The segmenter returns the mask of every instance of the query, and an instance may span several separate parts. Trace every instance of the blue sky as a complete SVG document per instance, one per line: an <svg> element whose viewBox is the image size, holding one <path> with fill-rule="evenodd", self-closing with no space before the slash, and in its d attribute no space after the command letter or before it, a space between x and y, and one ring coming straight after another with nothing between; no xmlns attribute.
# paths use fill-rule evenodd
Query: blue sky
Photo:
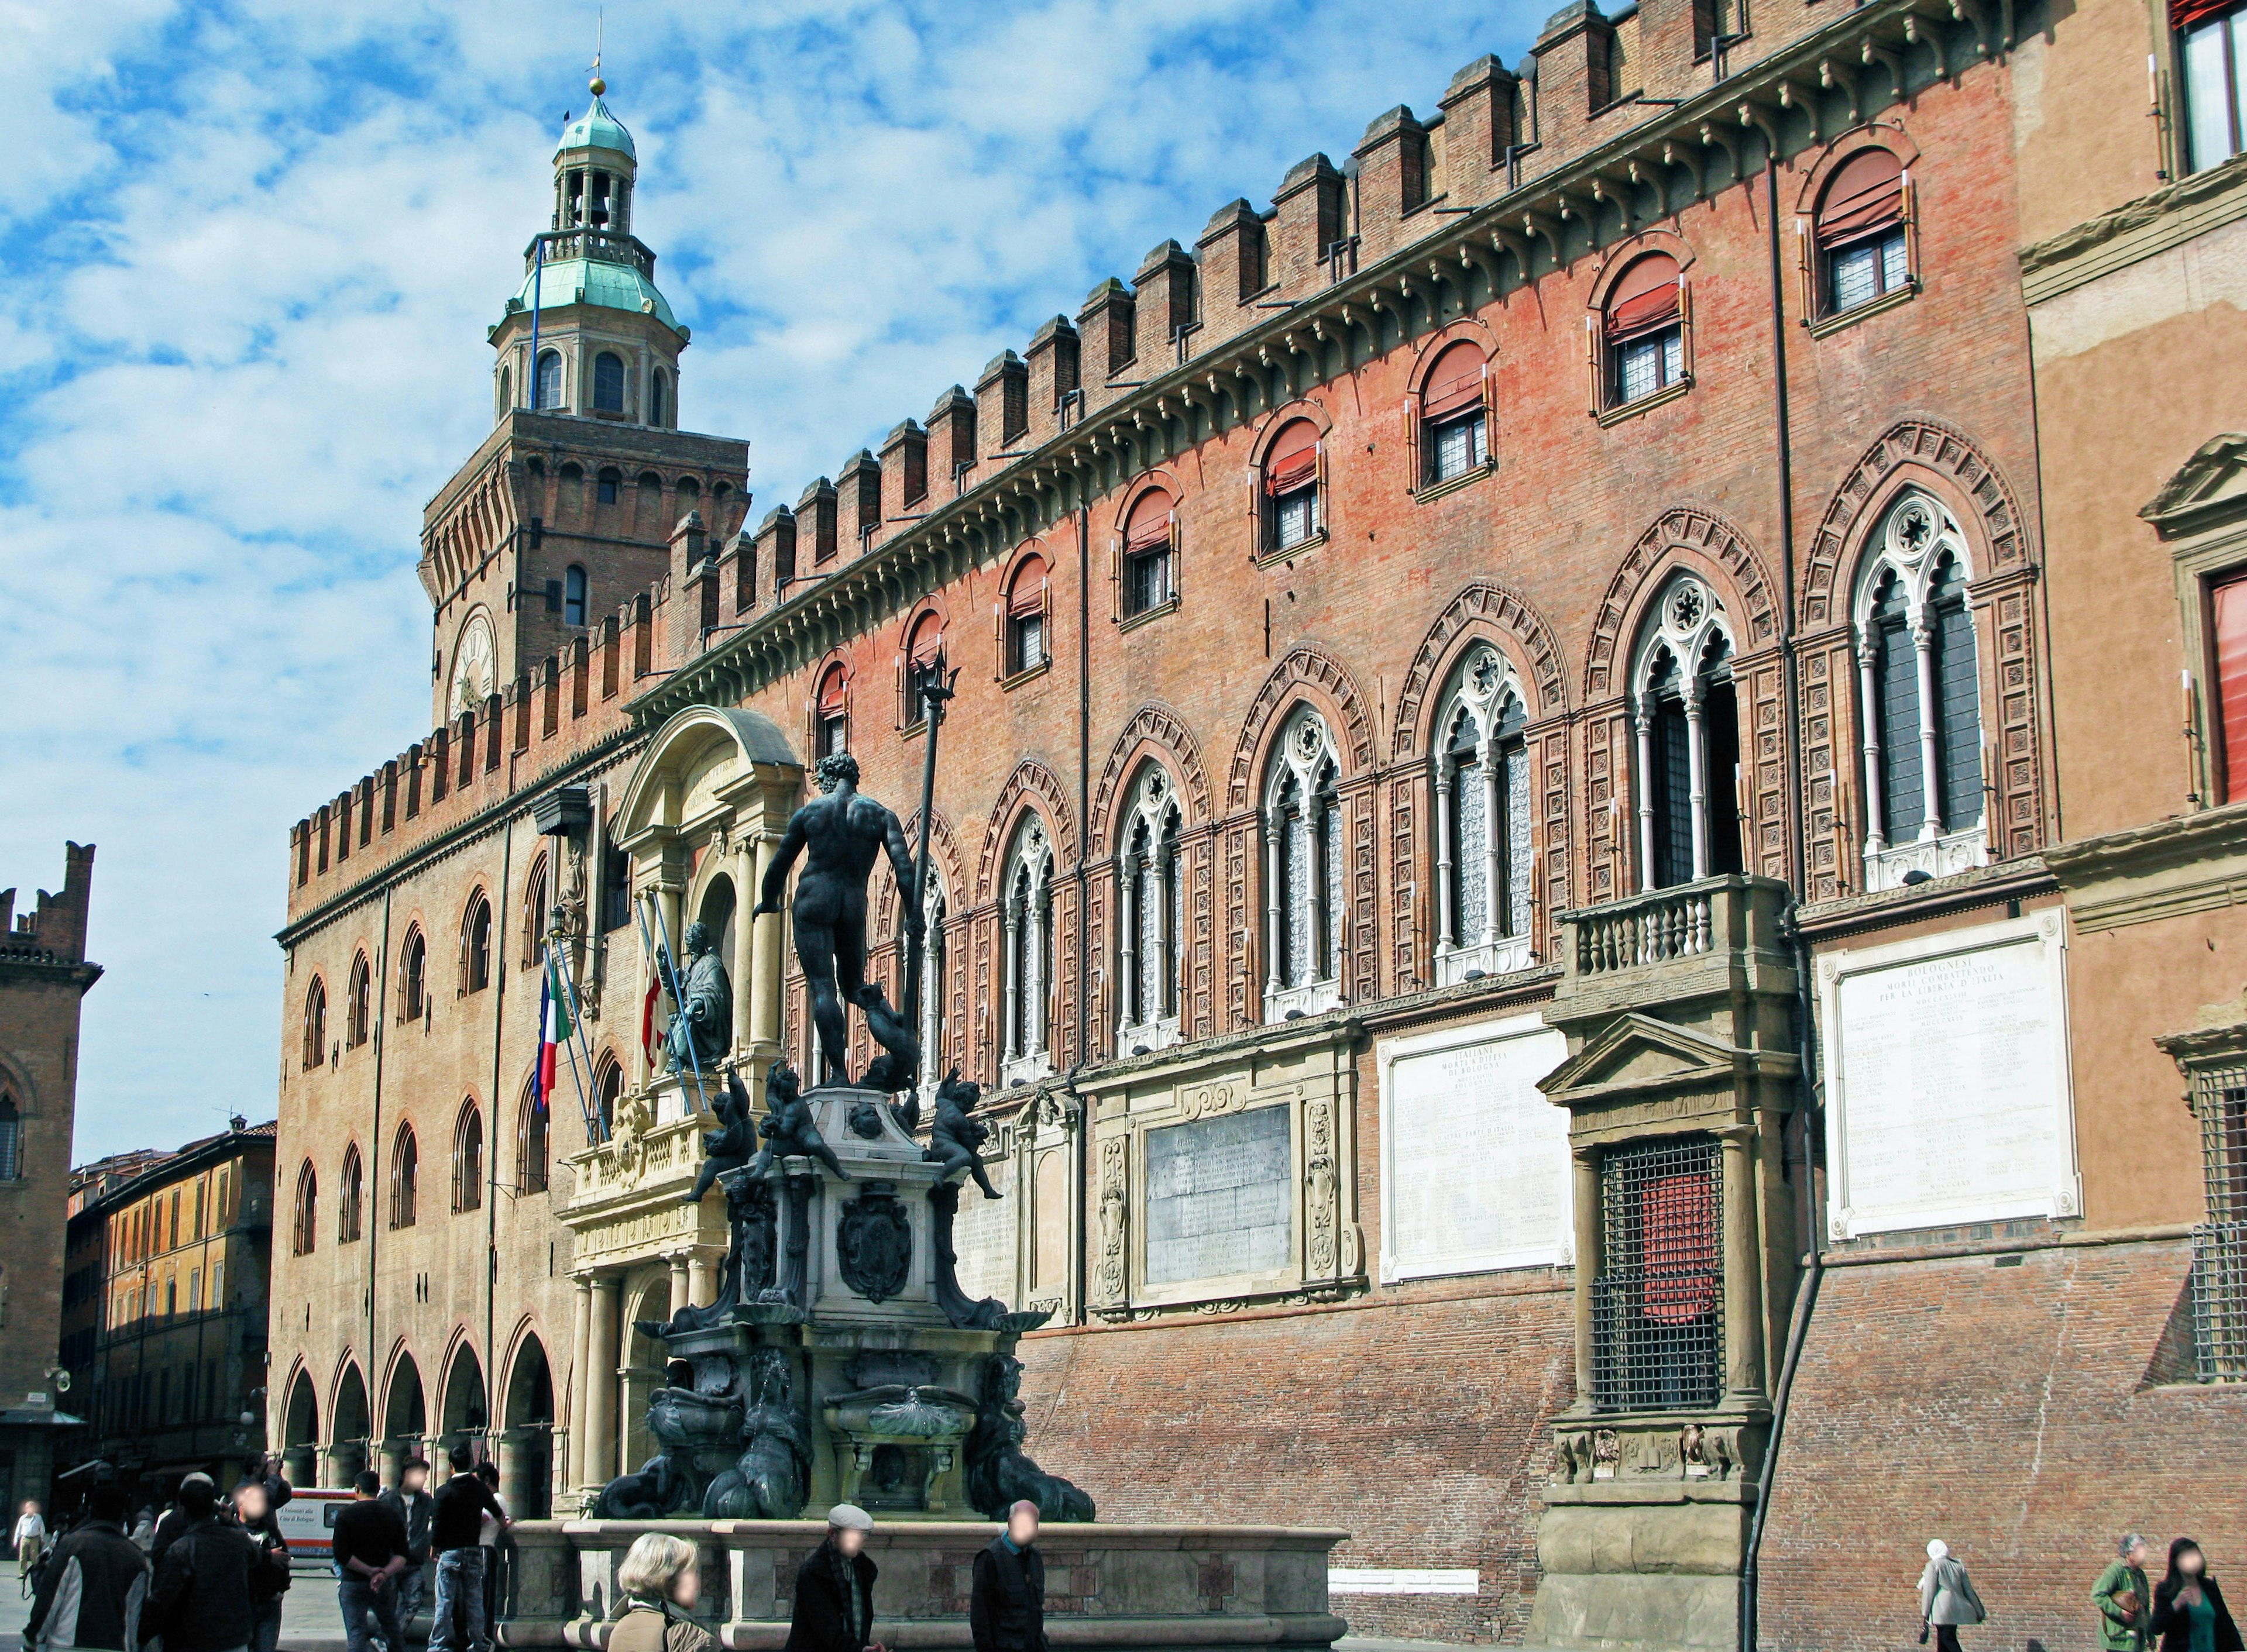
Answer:
<svg viewBox="0 0 2247 1652"><path fill-rule="evenodd" d="M520 277L520 249L545 212L552 144L565 110L582 109L596 17L591 0L266 0L182 6L154 0L0 0L0 56L11 79L9 250L0 274L0 886L55 887L65 838L98 843L91 953L108 972L85 1004L75 1157L178 1142L272 1109L279 1062L279 927L289 824L426 732L427 607L413 575L420 507L489 427L488 326ZM681 369L681 425L748 439L760 501L785 500L1033 331L1168 236L1189 245L1215 208L1239 195L1263 206L1289 164L1321 149L1340 163L1371 118L1399 102L1431 113L1453 70L1486 51L1514 63L1550 7L1446 0L1250 4L1227 0L1053 0L1048 3L615 3L604 17L609 102L639 144L637 229L659 253L659 281L695 337Z"/></svg>

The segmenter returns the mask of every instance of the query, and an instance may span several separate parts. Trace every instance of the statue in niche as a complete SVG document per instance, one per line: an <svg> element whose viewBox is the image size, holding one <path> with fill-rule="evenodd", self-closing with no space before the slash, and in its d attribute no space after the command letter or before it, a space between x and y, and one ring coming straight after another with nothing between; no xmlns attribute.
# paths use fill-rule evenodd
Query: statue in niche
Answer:
<svg viewBox="0 0 2247 1652"><path fill-rule="evenodd" d="M731 983L707 925L699 920L688 925L683 939L688 962L677 984L681 1000L663 1035L666 1069L673 1074L712 1070L727 1051L732 1041L733 998ZM659 961L666 956L659 950L659 970L666 985L670 986L670 970Z"/></svg>
<svg viewBox="0 0 2247 1652"><path fill-rule="evenodd" d="M820 1134L809 1104L802 1100L799 1075L785 1059L775 1060L767 1072L766 1089L768 1112L762 1127L766 1144L745 1167L751 1178L763 1178L778 1159L804 1156L820 1160L842 1181L852 1179Z"/></svg>
<svg viewBox="0 0 2247 1652"><path fill-rule="evenodd" d="M693 1189L682 1200L687 1205L698 1205L723 1173L748 1164L756 1147L758 1130L752 1116L750 1099L736 1068L727 1072L726 1085L714 1109L720 1121L720 1129L703 1133L704 1156Z"/></svg>
<svg viewBox="0 0 2247 1652"><path fill-rule="evenodd" d="M993 1354L984 1365L978 1399L979 1416L964 1445L968 1498L973 1506L988 1519L1003 1520L1014 1502L1025 1499L1035 1504L1043 1520L1091 1521L1095 1517L1094 1499L1071 1482L1044 1471L1021 1450L1028 1430L1019 1395L1022 1362L1007 1354Z"/></svg>
<svg viewBox="0 0 2247 1652"><path fill-rule="evenodd" d="M809 1432L794 1402L794 1386L786 1354L777 1348L761 1348L752 1355L743 1426L747 1446L735 1464L713 1480L701 1506L704 1518L793 1519L800 1513L809 1492L813 1451Z"/></svg>
<svg viewBox="0 0 2247 1652"><path fill-rule="evenodd" d="M790 906L796 952L810 990L820 1052L834 1082L848 1085L846 1000L859 1006L871 1035L886 1053L868 1069L867 1087L894 1091L910 1083L919 1062L918 1035L909 1019L891 1009L879 985L866 980L867 884L878 857L886 853L898 878L908 933L917 943L925 928L917 875L900 820L890 809L857 791L858 765L847 752L822 756L816 770L823 795L796 810L762 881L756 914L780 912L789 870L800 856L806 859Z"/></svg>
<svg viewBox="0 0 2247 1652"><path fill-rule="evenodd" d="M946 1181L966 1171L989 1200L1002 1197L988 1178L979 1150L990 1134L988 1127L970 1116L980 1098L980 1087L972 1081L962 1081L956 1068L937 1086L931 1143L924 1157L942 1165Z"/></svg>

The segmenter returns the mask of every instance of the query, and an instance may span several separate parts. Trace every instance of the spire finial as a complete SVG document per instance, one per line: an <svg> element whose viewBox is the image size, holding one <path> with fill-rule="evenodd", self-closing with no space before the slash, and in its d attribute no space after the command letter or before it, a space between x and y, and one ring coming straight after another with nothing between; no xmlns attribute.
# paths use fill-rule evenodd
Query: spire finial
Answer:
<svg viewBox="0 0 2247 1652"><path fill-rule="evenodd" d="M603 9L597 8L597 44L591 67L591 77L588 88L596 98L602 96L607 88L600 72L602 49Z"/></svg>

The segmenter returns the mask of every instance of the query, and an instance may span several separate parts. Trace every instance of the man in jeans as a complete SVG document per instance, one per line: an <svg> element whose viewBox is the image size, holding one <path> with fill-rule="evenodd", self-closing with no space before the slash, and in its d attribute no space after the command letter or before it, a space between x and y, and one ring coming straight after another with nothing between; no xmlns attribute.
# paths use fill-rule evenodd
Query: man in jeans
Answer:
<svg viewBox="0 0 2247 1652"><path fill-rule="evenodd" d="M437 1575L428 1652L488 1652L483 1582L489 1553L481 1543L482 1517L488 1512L502 1533L511 1523L488 1485L476 1473L474 1449L464 1444L453 1447L449 1457L453 1473L435 1496L430 1543L437 1560Z"/></svg>
<svg viewBox="0 0 2247 1652"><path fill-rule="evenodd" d="M395 1512L379 1504L379 1476L367 1470L355 1478L353 1502L338 1513L332 1530L331 1551L338 1580L338 1599L349 1652L369 1652L368 1614L372 1612L386 1652L403 1652L404 1637L398 1609L397 1578L406 1569L405 1527Z"/></svg>
<svg viewBox="0 0 2247 1652"><path fill-rule="evenodd" d="M422 1603L427 1585L426 1566L430 1555L430 1530L434 1498L426 1489L430 1464L417 1456L401 1466L399 1486L383 1491L379 1500L401 1518L406 1533L406 1569L398 1578L398 1615L402 1625L409 1626Z"/></svg>

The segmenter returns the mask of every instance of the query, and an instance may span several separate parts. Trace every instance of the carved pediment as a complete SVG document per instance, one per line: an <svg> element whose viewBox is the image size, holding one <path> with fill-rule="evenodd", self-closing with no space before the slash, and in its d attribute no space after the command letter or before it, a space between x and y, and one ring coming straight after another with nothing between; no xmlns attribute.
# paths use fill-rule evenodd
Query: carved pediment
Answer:
<svg viewBox="0 0 2247 1652"><path fill-rule="evenodd" d="M2185 462L2139 514L2166 538L2197 531L2247 515L2247 433L2226 433L2206 442Z"/></svg>
<svg viewBox="0 0 2247 1652"><path fill-rule="evenodd" d="M1631 1011L1617 1016L1577 1053L1539 1082L1539 1087L1553 1102L1573 1109L1614 1104L1640 1096L1731 1086L1750 1054L1706 1034Z"/></svg>

